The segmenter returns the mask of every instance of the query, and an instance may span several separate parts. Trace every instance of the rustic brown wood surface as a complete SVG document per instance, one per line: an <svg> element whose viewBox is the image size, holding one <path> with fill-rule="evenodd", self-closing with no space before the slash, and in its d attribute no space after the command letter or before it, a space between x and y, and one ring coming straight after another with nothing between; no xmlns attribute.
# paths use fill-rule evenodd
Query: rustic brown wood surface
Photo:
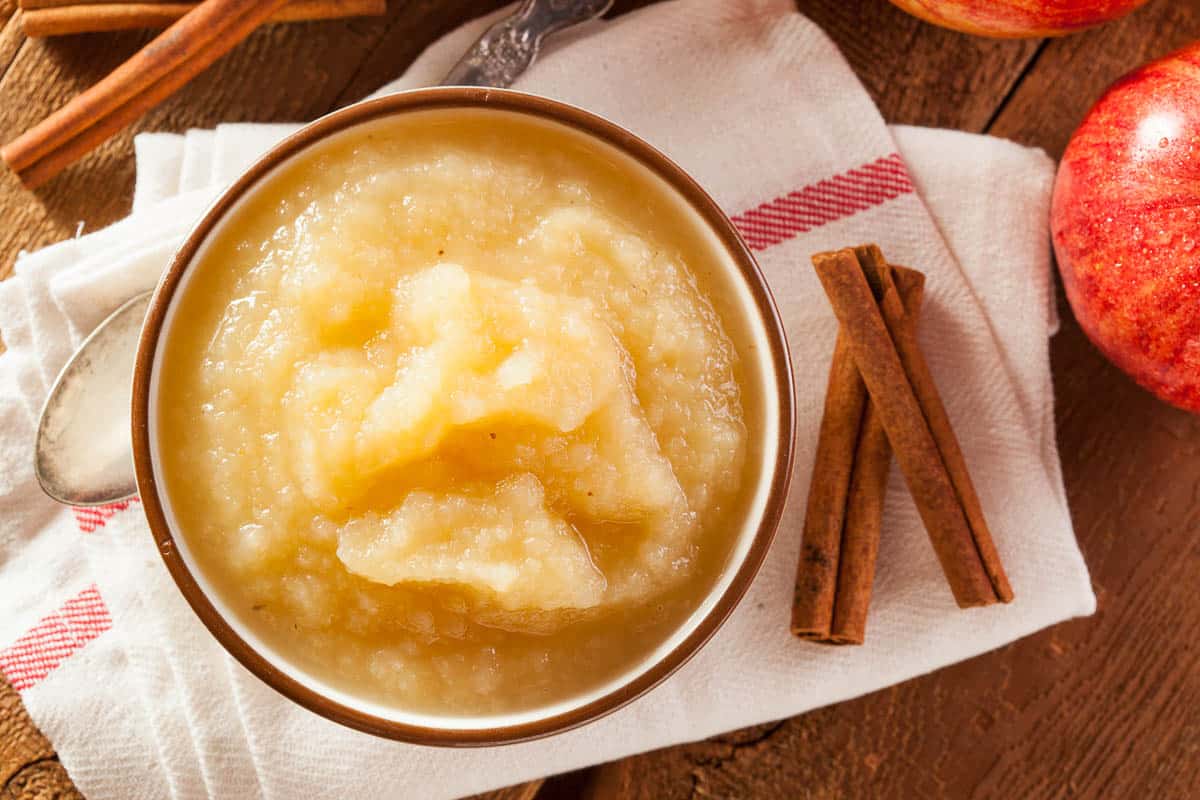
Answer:
<svg viewBox="0 0 1200 800"><path fill-rule="evenodd" d="M1100 599L1097 616L1060 625L984 656L848 703L693 745L676 747L489 795L494 800L565 798L805 798L1190 797L1200 782L1200 653L1191 636L1200 626L1200 419L1171 409L1141 391L1097 355L1060 302L1065 324L1052 345L1060 449L1074 522ZM1073 128L1105 85L1136 64L1200 37L1200 0L1156 0L1125 20L1062 40L997 42L941 31L900 13L882 0L798 0L798 5L836 40L890 121L988 131L1060 154ZM137 126L141 130L176 130L234 120L304 120L357 99L400 71L430 41L471 16L499 5L499 0L393 0L388 18L273 26L261 31ZM127 214L134 173L130 135L124 134L35 195L24 191L7 172L0 177L0 277L9 272L16 253L71 236L81 220L92 230ZM0 0L0 140L7 140L101 77L147 39L143 33L99 34L36 42L21 37L13 0ZM24 713L17 694L0 680L0 798L77 797L52 748ZM645 2L618 2L618 13Z"/></svg>

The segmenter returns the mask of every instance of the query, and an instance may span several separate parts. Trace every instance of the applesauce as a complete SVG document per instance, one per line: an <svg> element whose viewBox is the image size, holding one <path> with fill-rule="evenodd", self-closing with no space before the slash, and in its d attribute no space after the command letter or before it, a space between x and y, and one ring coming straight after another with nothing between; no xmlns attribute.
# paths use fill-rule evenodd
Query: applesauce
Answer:
<svg viewBox="0 0 1200 800"><path fill-rule="evenodd" d="M285 163L233 211L197 256L163 345L158 414L162 483L195 562L243 623L291 661L350 693L408 709L439 714L501 713L559 701L613 678L653 651L700 604L731 553L748 450L739 353L705 284L718 258L666 188L622 165L608 148L562 125L507 112L443 108L366 124L308 148Z"/></svg>

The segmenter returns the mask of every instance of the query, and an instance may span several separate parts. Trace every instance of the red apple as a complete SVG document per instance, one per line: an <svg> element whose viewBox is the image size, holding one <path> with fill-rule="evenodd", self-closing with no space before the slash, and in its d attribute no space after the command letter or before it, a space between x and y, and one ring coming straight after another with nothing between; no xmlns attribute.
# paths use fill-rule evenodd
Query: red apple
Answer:
<svg viewBox="0 0 1200 800"><path fill-rule="evenodd" d="M1164 400L1194 412L1200 412L1200 45L1199 41L1183 51L1140 68L1115 83L1095 105L1069 143L1057 175L1052 204L1051 223L1054 246L1068 300L1083 330L1111 361Z"/></svg>
<svg viewBox="0 0 1200 800"><path fill-rule="evenodd" d="M934 24L977 35L1009 38L1055 36L1067 34L1123 16L1148 0L891 0L895 5Z"/></svg>

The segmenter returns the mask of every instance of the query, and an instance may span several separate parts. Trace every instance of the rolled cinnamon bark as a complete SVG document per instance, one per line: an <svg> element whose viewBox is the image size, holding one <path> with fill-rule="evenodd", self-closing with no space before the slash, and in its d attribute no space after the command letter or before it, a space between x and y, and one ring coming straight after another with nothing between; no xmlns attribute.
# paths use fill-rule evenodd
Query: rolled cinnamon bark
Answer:
<svg viewBox="0 0 1200 800"><path fill-rule="evenodd" d="M882 532L883 509L892 454L891 447L874 403L868 399L855 456L855 466L850 485L839 566L838 588L830 637L834 643L862 644L865 640L868 611L872 595L878 551ZM906 328L915 332L918 325L924 287L924 274L894 265L892 270L904 307Z"/></svg>
<svg viewBox="0 0 1200 800"><path fill-rule="evenodd" d="M81 33L167 27L197 6L196 2L121 2L117 0L102 2L82 2L78 0L52 0L54 5L30 5L40 0L26 0L22 6L24 11L21 17L22 30L28 37L46 37ZM386 0L292 0L272 14L268 22L305 21L386 14Z"/></svg>
<svg viewBox="0 0 1200 800"><path fill-rule="evenodd" d="M913 384L920 382L923 398L937 393L913 335L903 332L903 305L886 264L876 252L864 252L871 264L865 271L853 249L814 255L812 261L844 333L848 346L877 411L956 600L962 608L1011 601L1012 593L987 529L973 530ZM913 376L906 371L905 362L916 365ZM890 327L880 309L887 309ZM897 348L906 348L904 362ZM954 436L948 427L939 434ZM868 273L879 294L873 292Z"/></svg>
<svg viewBox="0 0 1200 800"><path fill-rule="evenodd" d="M48 8L55 8L67 6L105 4L115 0L18 0L18 7L24 11ZM159 5L170 4L179 0L135 0L139 3Z"/></svg>
<svg viewBox="0 0 1200 800"><path fill-rule="evenodd" d="M287 1L285 0L205 0L114 71L52 115L0 149L0 156L30 189L39 186L166 98L239 43Z"/></svg>
<svg viewBox="0 0 1200 800"><path fill-rule="evenodd" d="M991 584L996 601L1010 603L1014 595L982 510L982 506L970 476L966 461L930 369L918 342L915 328L905 323L905 305L897 292L882 252L873 244L854 249L867 276L875 276L882 288L882 295L876 294L881 313L929 428L968 524L979 560Z"/></svg>
<svg viewBox="0 0 1200 800"><path fill-rule="evenodd" d="M824 641L830 637L838 585L839 565L849 489L859 435L867 400L866 388L855 365L844 333L839 332L834 349L807 503L800 558L795 586L791 627L793 634L802 638Z"/></svg>
<svg viewBox="0 0 1200 800"><path fill-rule="evenodd" d="M829 644L861 644L865 638L866 621L872 590L891 450L876 411L872 407L844 335L839 333L831 368L809 496L793 605L792 632L802 638ZM924 278L919 272L896 266L896 276L910 324L915 325L921 301Z"/></svg>

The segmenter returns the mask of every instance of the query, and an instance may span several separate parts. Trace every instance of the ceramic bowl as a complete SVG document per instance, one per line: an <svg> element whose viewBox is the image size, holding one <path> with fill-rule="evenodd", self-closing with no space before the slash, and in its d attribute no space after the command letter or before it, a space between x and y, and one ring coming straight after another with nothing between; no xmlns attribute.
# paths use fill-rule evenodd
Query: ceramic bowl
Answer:
<svg viewBox="0 0 1200 800"><path fill-rule="evenodd" d="M133 449L139 491L158 550L188 603L222 646L255 675L288 698L329 719L380 736L424 744L461 746L497 744L536 738L581 725L609 713L651 689L697 652L730 614L751 583L770 546L784 503L793 455L794 409L792 374L783 328L774 302L760 270L732 223L696 182L660 152L618 125L578 108L523 93L495 89L448 87L409 91L358 104L319 119L288 138L251 166L208 210L181 247L156 289L141 336L134 374L132 421ZM208 241L237 207L269 181L276 169L314 144L386 118L431 109L466 108L529 115L582 132L634 170L645 170L667 187L708 232L724 274L715 276L714 300L742 354L745 414L754 417L758 433L750 438L749 498L727 563L702 603L655 651L611 681L563 701L519 712L476 717L437 717L369 701L330 686L269 647L239 621L196 565L185 539L179 536L169 498L160 486L159 452L167 443L158 440L156 414L162 344L171 334L174 303L187 290L189 271Z"/></svg>

